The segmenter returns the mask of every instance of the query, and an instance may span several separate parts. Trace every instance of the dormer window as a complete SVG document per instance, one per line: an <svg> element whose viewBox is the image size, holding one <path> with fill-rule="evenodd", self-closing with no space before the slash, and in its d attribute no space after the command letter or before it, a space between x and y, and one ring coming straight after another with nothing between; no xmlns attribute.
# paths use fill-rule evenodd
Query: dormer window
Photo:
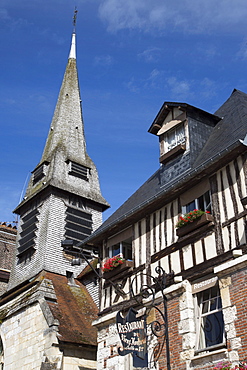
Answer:
<svg viewBox="0 0 247 370"><path fill-rule="evenodd" d="M75 162L70 161L69 164L69 174L74 176L77 177L78 177L87 181L89 180L90 168L87 167L82 165Z"/></svg>
<svg viewBox="0 0 247 370"><path fill-rule="evenodd" d="M167 132L164 139L165 145L167 150L165 151L167 152L174 148L180 144L185 144L185 131L184 124L181 124L176 126L172 129Z"/></svg>
<svg viewBox="0 0 247 370"><path fill-rule="evenodd" d="M187 131L187 125L186 112L184 112L178 108L174 108L170 110L157 133L159 137L160 143L160 163L164 164L181 154L186 150L186 137L188 136Z"/></svg>

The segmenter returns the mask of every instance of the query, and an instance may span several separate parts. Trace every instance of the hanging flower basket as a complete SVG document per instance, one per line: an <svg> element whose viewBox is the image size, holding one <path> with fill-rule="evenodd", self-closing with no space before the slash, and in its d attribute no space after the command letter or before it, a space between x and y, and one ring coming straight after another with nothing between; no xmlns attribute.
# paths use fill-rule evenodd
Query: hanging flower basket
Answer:
<svg viewBox="0 0 247 370"><path fill-rule="evenodd" d="M123 257L116 256L115 257L109 258L104 264L102 269L103 273L103 277L104 279L108 279L113 277L116 276L124 271L129 269L129 268L133 267L133 261L129 261L122 258Z"/></svg>
<svg viewBox="0 0 247 370"><path fill-rule="evenodd" d="M183 216L181 216L176 226L177 228L176 233L178 237L183 236L202 226L206 224L211 223L214 221L213 217L209 212L205 212L200 210L195 210L188 213Z"/></svg>

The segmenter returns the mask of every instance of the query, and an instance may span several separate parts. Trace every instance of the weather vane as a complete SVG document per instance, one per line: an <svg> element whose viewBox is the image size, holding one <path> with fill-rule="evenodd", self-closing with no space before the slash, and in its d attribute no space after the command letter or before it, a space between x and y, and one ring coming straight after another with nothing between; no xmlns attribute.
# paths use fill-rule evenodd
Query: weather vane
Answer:
<svg viewBox="0 0 247 370"><path fill-rule="evenodd" d="M76 7L75 7L73 19L74 32L75 31L76 25L77 13L78 11Z"/></svg>

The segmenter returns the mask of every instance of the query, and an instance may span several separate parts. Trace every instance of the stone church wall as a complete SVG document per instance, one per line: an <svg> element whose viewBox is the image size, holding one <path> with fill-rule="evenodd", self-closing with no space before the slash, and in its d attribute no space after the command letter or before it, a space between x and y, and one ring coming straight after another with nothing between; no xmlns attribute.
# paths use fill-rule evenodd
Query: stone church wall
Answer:
<svg viewBox="0 0 247 370"><path fill-rule="evenodd" d="M51 331L45 319L39 304L36 303L21 310L11 316L2 323L0 329L1 336L4 348L4 368L11 370L40 370L42 361L44 363L47 357L53 360L58 365L57 369L61 368L62 355L57 347L52 346L53 343L57 343L56 333Z"/></svg>

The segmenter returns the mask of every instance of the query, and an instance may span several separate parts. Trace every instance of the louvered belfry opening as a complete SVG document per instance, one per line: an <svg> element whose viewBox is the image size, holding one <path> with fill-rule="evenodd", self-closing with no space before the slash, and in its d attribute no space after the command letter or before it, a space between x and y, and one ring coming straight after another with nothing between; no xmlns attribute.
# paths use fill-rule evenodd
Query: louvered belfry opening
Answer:
<svg viewBox="0 0 247 370"><path fill-rule="evenodd" d="M92 231L92 216L91 214L80 209L68 206L67 208L66 215L66 224L65 228L66 230L65 235L65 239L73 240L76 243L80 242L90 235L91 235Z"/></svg>
<svg viewBox="0 0 247 370"><path fill-rule="evenodd" d="M28 250L35 247L35 240L36 235L35 231L37 230L37 226L36 224L38 220L37 216L39 215L39 211L35 208L34 210L30 212L25 216L23 218L23 223L21 227L20 237L19 244L18 253L19 257L21 255Z"/></svg>
<svg viewBox="0 0 247 370"><path fill-rule="evenodd" d="M87 167L80 164L74 162L70 162L70 169L69 174L73 175L74 176L78 177L85 180L88 180L89 176L89 171L91 170Z"/></svg>
<svg viewBox="0 0 247 370"><path fill-rule="evenodd" d="M39 167L33 172L33 184L37 183L40 180L44 177L44 165L43 165Z"/></svg>

